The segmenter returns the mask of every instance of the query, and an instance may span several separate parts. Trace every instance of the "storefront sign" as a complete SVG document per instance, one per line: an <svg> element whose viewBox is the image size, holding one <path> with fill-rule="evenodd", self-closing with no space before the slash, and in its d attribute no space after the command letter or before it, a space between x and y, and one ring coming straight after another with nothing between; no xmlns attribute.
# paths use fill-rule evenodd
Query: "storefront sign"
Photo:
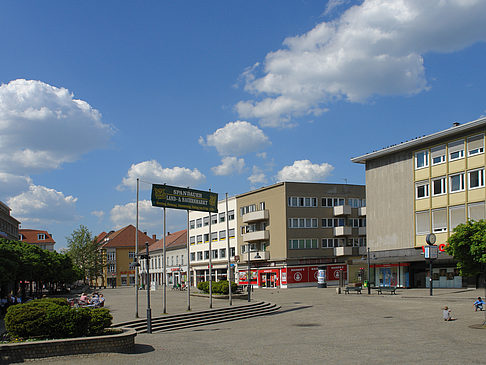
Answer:
<svg viewBox="0 0 486 365"><path fill-rule="evenodd" d="M327 278L330 282L331 281L339 280L340 270L342 270L344 275L344 280L348 279L347 278L347 265L330 265L328 266L327 267Z"/></svg>
<svg viewBox="0 0 486 365"><path fill-rule="evenodd" d="M218 194L216 193L185 188L165 185L152 184L152 194L151 198L152 202L152 206L189 210L212 212L218 212L217 204L218 202Z"/></svg>

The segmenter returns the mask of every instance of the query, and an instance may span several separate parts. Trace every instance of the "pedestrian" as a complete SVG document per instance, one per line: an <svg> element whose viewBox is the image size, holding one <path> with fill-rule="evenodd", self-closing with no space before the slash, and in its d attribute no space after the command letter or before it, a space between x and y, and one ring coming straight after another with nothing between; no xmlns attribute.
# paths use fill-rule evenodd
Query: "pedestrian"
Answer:
<svg viewBox="0 0 486 365"><path fill-rule="evenodd" d="M449 306L445 306L443 309L443 317L444 321L452 321L456 319L452 317L451 310L447 307Z"/></svg>
<svg viewBox="0 0 486 365"><path fill-rule="evenodd" d="M481 297L478 297L476 301L473 304L473 305L475 309L476 312L479 308L480 311L483 311L483 308L484 302Z"/></svg>

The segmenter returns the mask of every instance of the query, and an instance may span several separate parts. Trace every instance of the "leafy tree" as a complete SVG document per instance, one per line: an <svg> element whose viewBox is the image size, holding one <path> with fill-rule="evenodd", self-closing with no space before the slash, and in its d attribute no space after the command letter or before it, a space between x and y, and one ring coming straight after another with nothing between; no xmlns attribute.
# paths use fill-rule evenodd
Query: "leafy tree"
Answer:
<svg viewBox="0 0 486 365"><path fill-rule="evenodd" d="M103 275L103 266L104 264L101 249L101 244L97 242L96 237L94 238L86 226L80 225L79 229L73 231L70 237L66 237L68 244L68 254L71 258L74 264L80 268L83 274L83 278L85 282L94 280Z"/></svg>

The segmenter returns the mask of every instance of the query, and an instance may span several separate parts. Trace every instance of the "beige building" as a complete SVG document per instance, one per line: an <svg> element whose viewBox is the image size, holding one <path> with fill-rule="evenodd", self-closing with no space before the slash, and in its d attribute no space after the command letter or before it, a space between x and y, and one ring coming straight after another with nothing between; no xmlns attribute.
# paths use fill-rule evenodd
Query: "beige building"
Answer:
<svg viewBox="0 0 486 365"><path fill-rule="evenodd" d="M11 210L7 205L0 201L0 238L4 238L12 240L19 240L19 228L20 222L10 215Z"/></svg>
<svg viewBox="0 0 486 365"><path fill-rule="evenodd" d="M237 219L237 255L239 283L244 285L248 283L248 254L250 263L251 285L262 287L282 287L316 285L318 266L326 268L328 282L335 282L341 269L351 282L356 280L356 269L347 265L353 257L364 255L366 251L366 212L365 187L360 185L313 183L282 182L236 196L238 210Z"/></svg>
<svg viewBox="0 0 486 365"><path fill-rule="evenodd" d="M429 272L423 256L423 248L426 236L431 233L435 234L439 248L439 257L434 264L432 275L433 287L460 287L467 285L459 275L454 262L444 251L447 240L457 225L471 219L477 220L486 218L484 169L486 164L484 149L484 136L486 129L486 117L478 120L464 124L455 123L451 128L399 144L352 159L353 162L366 164L366 187L368 228L367 237L373 260L375 284L396 285L408 287L423 287L429 285Z"/></svg>

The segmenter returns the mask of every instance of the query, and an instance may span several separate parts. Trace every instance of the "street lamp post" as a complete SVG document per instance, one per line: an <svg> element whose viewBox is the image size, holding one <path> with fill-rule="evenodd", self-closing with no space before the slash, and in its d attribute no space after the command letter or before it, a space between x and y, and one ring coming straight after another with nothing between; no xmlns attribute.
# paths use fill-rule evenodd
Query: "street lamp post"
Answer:
<svg viewBox="0 0 486 365"><path fill-rule="evenodd" d="M370 263L370 249L368 246L367 251L367 257L368 275L367 273L368 279L368 283L367 287L368 295L372 294L371 293L371 283L370 278L371 280Z"/></svg>
<svg viewBox="0 0 486 365"><path fill-rule="evenodd" d="M146 259L146 278L147 300L147 333L152 333L151 322L151 318L150 297L150 284L149 263L150 258L149 253L149 246L147 241L145 244L146 250L146 254L141 257Z"/></svg>
<svg viewBox="0 0 486 365"><path fill-rule="evenodd" d="M250 249L250 243L248 243L248 272L247 276L248 286L248 302L252 301L251 300L251 268ZM255 256L255 259L257 259L261 258L257 252Z"/></svg>

